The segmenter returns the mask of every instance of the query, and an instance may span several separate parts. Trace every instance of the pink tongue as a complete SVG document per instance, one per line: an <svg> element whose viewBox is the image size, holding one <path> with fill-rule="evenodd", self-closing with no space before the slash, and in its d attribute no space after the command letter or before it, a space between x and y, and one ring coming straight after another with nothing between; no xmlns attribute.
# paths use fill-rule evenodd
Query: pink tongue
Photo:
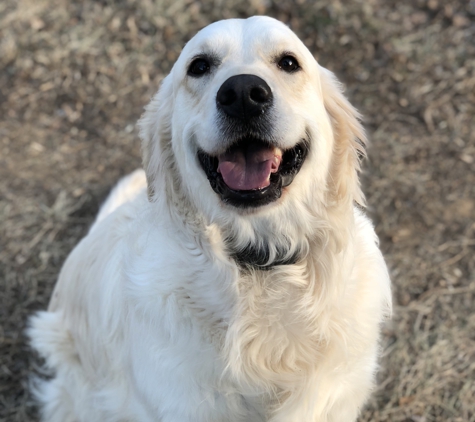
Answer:
<svg viewBox="0 0 475 422"><path fill-rule="evenodd" d="M243 147L235 148L228 151L218 157L219 162L218 169L222 176L224 181L228 187L234 190L251 190L260 189L269 186L270 182L270 174L278 171L282 157L282 153L279 149L262 145L254 145L250 144Z"/></svg>

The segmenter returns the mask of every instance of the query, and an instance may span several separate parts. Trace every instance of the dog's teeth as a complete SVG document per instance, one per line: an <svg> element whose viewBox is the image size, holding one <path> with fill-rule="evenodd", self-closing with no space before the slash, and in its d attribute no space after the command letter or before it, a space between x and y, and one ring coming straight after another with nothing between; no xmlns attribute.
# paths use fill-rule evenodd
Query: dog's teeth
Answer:
<svg viewBox="0 0 475 422"><path fill-rule="evenodd" d="M275 148L274 153L273 161L271 169L271 173L274 173L278 171L281 163L282 161L282 152L279 148Z"/></svg>

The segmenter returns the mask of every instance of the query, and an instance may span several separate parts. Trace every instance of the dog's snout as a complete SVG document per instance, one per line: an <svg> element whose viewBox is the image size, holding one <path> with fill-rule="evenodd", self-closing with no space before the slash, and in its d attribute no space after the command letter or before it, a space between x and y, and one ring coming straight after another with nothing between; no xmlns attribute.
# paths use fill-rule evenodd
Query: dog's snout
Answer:
<svg viewBox="0 0 475 422"><path fill-rule="evenodd" d="M273 99L272 91L267 83L261 78L254 75L243 74L233 76L226 80L222 85L218 91L216 99L218 108L222 110L227 115L234 118L247 119L258 116L264 113L266 109L271 106Z"/></svg>

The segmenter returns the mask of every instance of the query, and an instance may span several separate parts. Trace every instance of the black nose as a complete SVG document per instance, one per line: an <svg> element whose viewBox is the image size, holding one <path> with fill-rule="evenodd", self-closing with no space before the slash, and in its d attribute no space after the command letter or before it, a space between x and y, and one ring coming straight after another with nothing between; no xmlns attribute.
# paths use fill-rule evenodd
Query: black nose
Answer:
<svg viewBox="0 0 475 422"><path fill-rule="evenodd" d="M243 74L230 77L224 82L218 91L216 99L218 108L231 117L242 119L247 119L259 116L265 112L265 110L271 106L273 100L273 96L270 88L266 82L261 78L254 75Z"/></svg>

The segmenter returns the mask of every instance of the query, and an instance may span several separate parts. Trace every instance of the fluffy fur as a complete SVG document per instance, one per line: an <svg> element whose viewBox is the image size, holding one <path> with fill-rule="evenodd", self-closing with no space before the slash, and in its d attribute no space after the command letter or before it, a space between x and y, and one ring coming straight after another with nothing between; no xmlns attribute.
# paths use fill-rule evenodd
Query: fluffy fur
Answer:
<svg viewBox="0 0 475 422"><path fill-rule="evenodd" d="M108 198L91 230L69 256L61 272L48 311L33 316L29 330L32 344L54 371L54 377L39 386L37 395L42 404L44 422L128 421L183 422L265 421L280 422L354 422L372 389L377 362L380 323L391 313L390 279L372 226L361 210L364 200L358 181L359 159L364 153L365 136L356 111L346 100L334 75L317 64L306 48L286 26L268 17L255 18L217 22L202 30L188 43L140 121L145 173L141 170L122 180ZM270 85L274 98L270 131L273 141L285 150L305 137L311 147L303 167L278 201L253 209L239 209L223 203L210 186L196 158L198 148L213 154L226 148L225 137L217 125L216 94L223 81L235 74L256 74ZM191 60L203 52L216 58L216 67L204 78L190 78L186 72ZM266 251L269 265L266 270L236 263L232 254L249 250ZM274 63L277 56L290 52L297 58L302 70L289 75ZM300 257L295 265L272 265L279 255Z"/></svg>

